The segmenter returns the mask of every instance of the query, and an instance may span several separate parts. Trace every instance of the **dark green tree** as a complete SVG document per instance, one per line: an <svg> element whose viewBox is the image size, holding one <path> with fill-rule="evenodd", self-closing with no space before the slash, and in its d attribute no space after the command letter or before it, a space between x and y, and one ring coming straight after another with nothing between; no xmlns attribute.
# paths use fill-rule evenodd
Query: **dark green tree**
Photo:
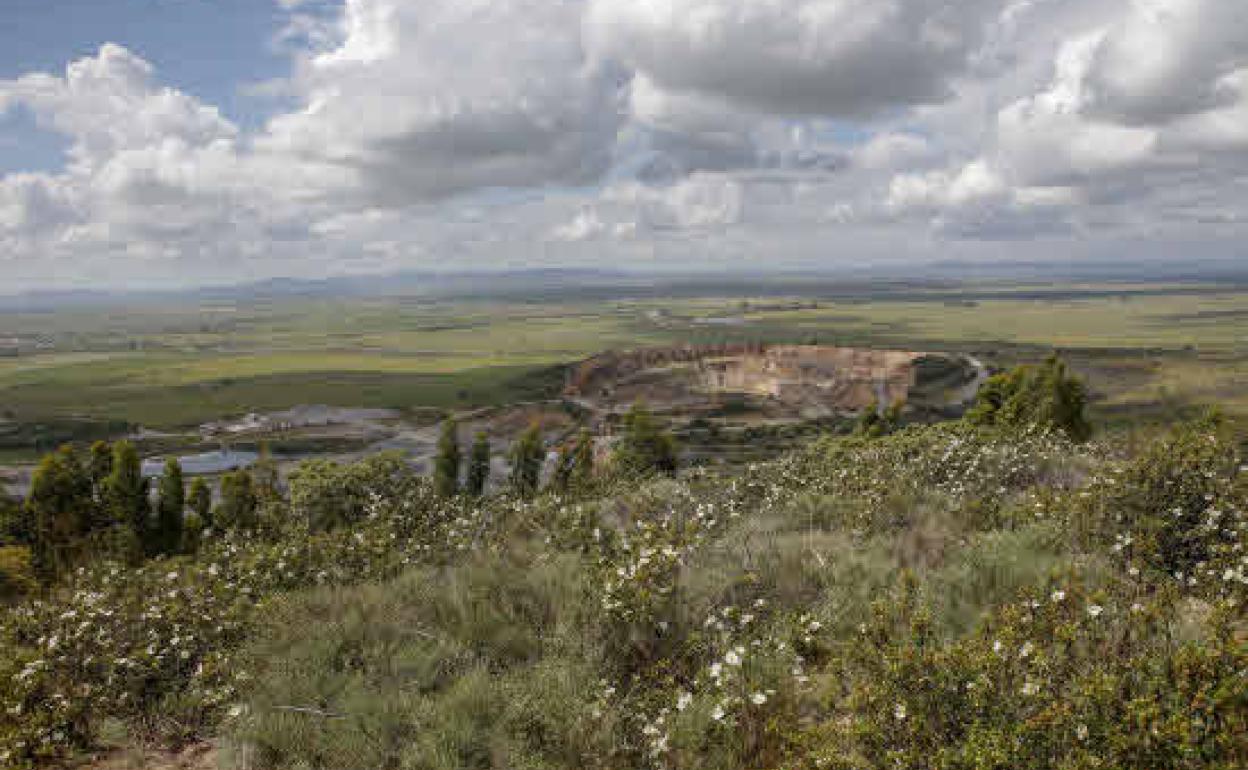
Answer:
<svg viewBox="0 0 1248 770"><path fill-rule="evenodd" d="M151 554L159 550L157 533L151 522L150 483L142 474L141 460L135 446L127 441L120 441L113 445L112 469L104 483L104 499L110 513L110 519L129 528L138 552Z"/></svg>
<svg viewBox="0 0 1248 770"><path fill-rule="evenodd" d="M159 545L159 552L168 555L178 553L182 548L185 507L185 488L182 468L177 458L169 458L166 462L163 474L158 485L157 514L157 535L155 539Z"/></svg>
<svg viewBox="0 0 1248 770"><path fill-rule="evenodd" d="M623 434L615 449L614 460L617 469L627 474L640 475L655 473L674 474L677 468L677 449L674 437L662 428L643 402L637 401L623 419Z"/></svg>
<svg viewBox="0 0 1248 770"><path fill-rule="evenodd" d="M212 510L212 492L205 479L197 477L192 482L188 497L188 503L191 512L197 516L203 528L209 528L213 527Z"/></svg>
<svg viewBox="0 0 1248 770"><path fill-rule="evenodd" d="M538 490L542 468L545 457L545 449L539 425L535 421L510 448L509 459L511 464L510 485L514 493L523 498L532 498Z"/></svg>
<svg viewBox="0 0 1248 770"><path fill-rule="evenodd" d="M1082 441L1090 437L1092 429L1086 415L1087 394L1083 380L1069 370L1068 364L1053 354L1041 365L1023 365L989 378L981 388L974 405L967 413L967 420L979 424L1018 428L1033 426L1051 427L1063 431L1073 440Z"/></svg>
<svg viewBox="0 0 1248 770"><path fill-rule="evenodd" d="M29 493L25 504L26 514L23 518L21 536L31 544L33 570L41 581L48 582L73 562L79 542L90 530L94 509L89 479L71 447L66 446L44 457L33 476Z"/></svg>
<svg viewBox="0 0 1248 770"><path fill-rule="evenodd" d="M453 497L459 493L459 478L462 455L458 440L458 425L454 419L448 418L443 422L435 460L434 477L434 487L437 494L443 497Z"/></svg>
<svg viewBox="0 0 1248 770"><path fill-rule="evenodd" d="M112 472L113 450L109 443L101 440L93 443L90 448L88 466L93 492L97 501L103 507L105 503L104 497L105 481Z"/></svg>
<svg viewBox="0 0 1248 770"><path fill-rule="evenodd" d="M252 476L246 469L240 469L223 475L221 486L221 499L212 516L215 525L223 529L254 529L258 522L257 518L258 500Z"/></svg>
<svg viewBox="0 0 1248 770"><path fill-rule="evenodd" d="M484 494L490 473L491 448L488 435L483 431L477 433L471 450L467 472L465 491L472 497L479 497Z"/></svg>

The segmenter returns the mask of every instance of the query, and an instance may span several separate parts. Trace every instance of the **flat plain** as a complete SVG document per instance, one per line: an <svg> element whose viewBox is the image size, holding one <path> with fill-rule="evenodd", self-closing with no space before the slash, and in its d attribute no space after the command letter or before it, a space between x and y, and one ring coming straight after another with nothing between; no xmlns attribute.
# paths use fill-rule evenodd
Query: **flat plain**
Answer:
<svg viewBox="0 0 1248 770"><path fill-rule="evenodd" d="M650 292L631 297L572 290L561 295L491 299L365 298L331 299L284 298L0 314L0 387L0 417L11 438L4 450L21 453L31 435L107 433L120 422L156 431L186 429L211 420L305 404L413 409L460 409L551 397L559 392L565 365L605 349L691 343L800 342L972 353L991 365L1003 366L1060 351L1088 376L1100 418L1154 414L1161 418L1216 402L1232 413L1248 413L1248 287L1214 284L991 284L850 287L734 294L718 287L661 297Z"/></svg>

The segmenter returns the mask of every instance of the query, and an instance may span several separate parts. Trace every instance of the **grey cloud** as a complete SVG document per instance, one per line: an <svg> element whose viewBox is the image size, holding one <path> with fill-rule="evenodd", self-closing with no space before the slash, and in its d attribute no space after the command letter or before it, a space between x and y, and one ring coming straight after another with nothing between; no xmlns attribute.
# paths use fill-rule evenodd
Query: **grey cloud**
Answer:
<svg viewBox="0 0 1248 770"><path fill-rule="evenodd" d="M875 0L867 4L850 0L798 0L764 3L743 0L592 0L586 26L593 49L601 56L622 60L664 90L715 95L750 110L793 115L865 116L895 107L943 100L950 95L949 81L964 69L972 52L980 45L986 24L1005 6L1001 0Z"/></svg>

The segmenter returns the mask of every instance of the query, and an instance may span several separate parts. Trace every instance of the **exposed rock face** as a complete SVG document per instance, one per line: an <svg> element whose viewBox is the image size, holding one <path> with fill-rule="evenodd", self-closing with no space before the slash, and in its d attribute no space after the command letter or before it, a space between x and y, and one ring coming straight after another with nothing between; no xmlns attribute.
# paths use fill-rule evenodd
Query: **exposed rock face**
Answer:
<svg viewBox="0 0 1248 770"><path fill-rule="evenodd" d="M923 400L940 401L931 387L915 388L923 373L936 368L954 385L964 385L976 377L972 362L961 357L903 351L792 345L730 345L709 347L654 348L623 352L613 351L586 360L571 371L565 395L606 410L626 406L641 397L656 407L695 408L735 395L788 411L854 412L876 403L884 405L907 400L921 391ZM933 360L941 361L935 368L930 365Z"/></svg>
<svg viewBox="0 0 1248 770"><path fill-rule="evenodd" d="M704 388L709 392L743 393L771 398L797 406L816 403L848 410L863 409L875 401L884 406L906 399L915 379L913 361L921 354L906 352L808 346L775 346L756 353L700 359L698 366Z"/></svg>

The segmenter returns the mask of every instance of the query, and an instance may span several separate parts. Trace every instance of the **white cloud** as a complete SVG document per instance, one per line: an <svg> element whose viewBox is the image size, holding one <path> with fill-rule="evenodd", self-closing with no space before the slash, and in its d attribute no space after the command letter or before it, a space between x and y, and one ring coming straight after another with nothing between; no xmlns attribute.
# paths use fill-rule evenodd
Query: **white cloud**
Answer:
<svg viewBox="0 0 1248 770"><path fill-rule="evenodd" d="M429 0L414 4L399 0L346 0L339 46L311 58L301 70L296 84L303 97L303 108L275 119L258 145L266 150L341 166L355 173L361 194L393 206L488 188L592 183L606 170L620 117L617 74L587 60L580 41L580 3L545 0Z"/></svg>
<svg viewBox="0 0 1248 770"><path fill-rule="evenodd" d="M587 22L588 37L597 54L622 61L667 91L716 95L754 111L796 115L863 116L893 107L944 100L950 93L950 79L961 73L982 38L984 27L1005 4L999 0L875 0L869 3L841 0L592 0Z"/></svg>
<svg viewBox="0 0 1248 770"><path fill-rule="evenodd" d="M56 74L36 73L0 82L0 116L21 109L69 143L64 170L0 176L0 257L13 284L66 280L180 282L398 267L635 261L658 267L764 259L844 262L1002 253L975 244L1011 240L1010 254L1029 255L1034 237L1063 238L1063 252L1111 253L1117 244L1206 243L1223 252L1248 232L1248 3L1217 0L460 0L276 0L288 19L273 48L291 57L291 76L241 88L274 96L270 121L245 132L214 107L168 85L140 54L109 44Z"/></svg>
<svg viewBox="0 0 1248 770"><path fill-rule="evenodd" d="M985 221L1027 223L1042 211L1041 225L1101 232L1103 238L1122 228L1153 229L1160 224L1196 226L1216 210L1221 221L1242 221L1248 203L1233 182L1248 173L1248 67L1248 5L1207 0L1137 0L1120 4L1120 13L1107 23L1070 30L1052 58L1052 76L1046 84L997 110L979 157L926 175L902 173L892 180L886 205L894 212L909 211L932 217L933 224L975 234L978 227L962 228L959 223ZM1208 192L1221 189L1224 193L1210 201ZM1192 197L1201 198L1203 206L1191 206Z"/></svg>

